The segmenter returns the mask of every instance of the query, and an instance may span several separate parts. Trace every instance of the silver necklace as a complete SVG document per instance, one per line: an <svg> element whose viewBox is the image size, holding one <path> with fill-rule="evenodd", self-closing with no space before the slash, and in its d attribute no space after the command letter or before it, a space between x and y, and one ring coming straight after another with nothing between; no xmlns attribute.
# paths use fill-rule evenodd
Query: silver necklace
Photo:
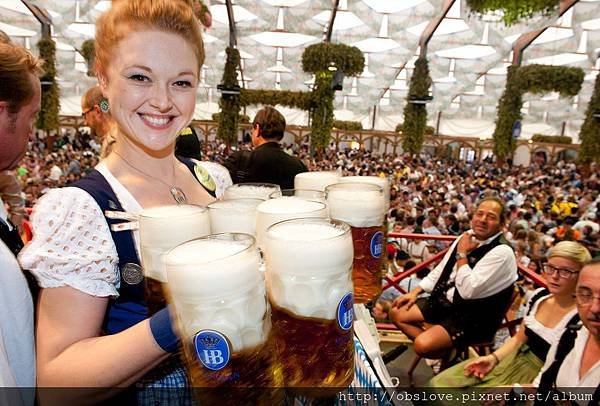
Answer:
<svg viewBox="0 0 600 406"><path fill-rule="evenodd" d="M187 198L185 194L182 189L175 185L171 185L157 177L154 177L150 175L133 165L128 161L120 154L116 150L111 151L118 156L131 168L148 178L157 180L161 183L168 187L171 194L175 201L179 204L187 204ZM173 176L175 179L175 166L173 166Z"/></svg>

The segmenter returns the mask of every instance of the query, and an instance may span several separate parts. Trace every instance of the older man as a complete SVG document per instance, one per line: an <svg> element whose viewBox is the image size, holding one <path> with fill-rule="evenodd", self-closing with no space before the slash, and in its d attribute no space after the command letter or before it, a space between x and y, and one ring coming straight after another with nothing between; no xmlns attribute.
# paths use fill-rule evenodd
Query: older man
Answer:
<svg viewBox="0 0 600 406"><path fill-rule="evenodd" d="M14 169L25 154L29 138L33 135L34 125L41 101L41 90L39 78L42 72L40 62L22 47L9 43L0 43L0 120L0 170ZM33 333L33 304L26 280L12 251L4 242L0 242L0 316L0 386L35 387L35 357ZM19 399L10 398L10 403L33 404L32 393L23 392ZM0 217L0 222L6 227L6 218Z"/></svg>
<svg viewBox="0 0 600 406"><path fill-rule="evenodd" d="M597 404L600 399L600 370L600 259L597 258L580 271L576 288L576 301L579 316L583 325L570 326L566 329L561 338L552 345L547 355L545 364L534 381L534 386L538 386L538 398L537 404L544 404L545 395L554 388L587 388L592 392L596 387L595 402L589 404Z"/></svg>
<svg viewBox="0 0 600 406"><path fill-rule="evenodd" d="M480 202L471 221L471 229L460 236L452 245L438 266L411 292L397 299L390 314L393 321L407 336L414 340L414 349L417 354L429 358L440 358L446 356L450 348L492 339L512 296L514 282L517 278L517 268L514 252L503 237L502 228L505 221L505 215L503 203L495 197L486 197ZM423 291L431 293L429 298L416 299ZM424 330L423 322L433 325Z"/></svg>

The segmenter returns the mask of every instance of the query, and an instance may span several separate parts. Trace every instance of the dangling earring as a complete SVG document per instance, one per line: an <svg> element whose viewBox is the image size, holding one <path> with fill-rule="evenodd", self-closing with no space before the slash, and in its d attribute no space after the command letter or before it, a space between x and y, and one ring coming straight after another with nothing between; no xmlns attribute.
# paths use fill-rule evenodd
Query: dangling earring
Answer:
<svg viewBox="0 0 600 406"><path fill-rule="evenodd" d="M99 107L102 113L107 113L110 111L110 107L107 99L106 98L102 98L102 99L99 103Z"/></svg>

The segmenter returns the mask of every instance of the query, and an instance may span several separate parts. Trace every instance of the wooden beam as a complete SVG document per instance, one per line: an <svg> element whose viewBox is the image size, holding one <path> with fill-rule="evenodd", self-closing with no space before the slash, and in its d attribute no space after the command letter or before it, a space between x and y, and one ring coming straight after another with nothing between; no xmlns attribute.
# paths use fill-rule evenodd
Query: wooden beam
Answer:
<svg viewBox="0 0 600 406"><path fill-rule="evenodd" d="M551 25L549 25L534 31L527 32L523 34L517 39L513 45L513 53L512 66L520 66L522 62L522 56L525 49L530 46L532 42L540 36ZM559 7L559 18L573 6L580 0L561 0Z"/></svg>
<svg viewBox="0 0 600 406"><path fill-rule="evenodd" d="M21 0L24 5L26 6L41 25L41 33L43 38L51 38L51 31L52 19L49 13L45 9L41 8L36 5L32 4L29 0Z"/></svg>
<svg viewBox="0 0 600 406"><path fill-rule="evenodd" d="M329 43L331 42L332 33L333 29L334 22L336 17L337 11L339 4L339 0L335 0L333 6L333 7L328 25L328 26L324 42Z"/></svg>
<svg viewBox="0 0 600 406"><path fill-rule="evenodd" d="M234 14L231 0L226 0L226 7L228 16L229 28L229 43L230 47L235 48L237 47L237 43L235 23Z"/></svg>
<svg viewBox="0 0 600 406"><path fill-rule="evenodd" d="M420 56L425 58L427 51L427 46L433 35L446 16L450 9L454 4L456 0L444 0L444 3L442 7L442 12L439 16L432 19L426 27L422 33L419 41L420 51Z"/></svg>

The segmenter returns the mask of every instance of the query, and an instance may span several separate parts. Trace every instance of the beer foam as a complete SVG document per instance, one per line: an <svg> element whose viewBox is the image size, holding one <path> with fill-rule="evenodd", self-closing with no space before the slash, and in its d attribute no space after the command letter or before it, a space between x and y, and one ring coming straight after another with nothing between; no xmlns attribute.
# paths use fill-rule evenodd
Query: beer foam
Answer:
<svg viewBox="0 0 600 406"><path fill-rule="evenodd" d="M265 316L267 309L265 301L265 289L263 279L258 269L260 258L258 251L249 241L238 241L222 240L210 237L185 243L167 253L166 260L169 292L176 309L185 336L189 338L204 329L211 329L221 332L231 341L233 351L250 348L265 341L268 330L264 324L269 322Z"/></svg>
<svg viewBox="0 0 600 406"><path fill-rule="evenodd" d="M256 227L257 238L259 246L263 248L265 243L267 228L274 224L289 219L307 217L319 217L323 218L327 216L326 204L325 203L306 200L292 196L286 196L265 201L257 206Z"/></svg>
<svg viewBox="0 0 600 406"><path fill-rule="evenodd" d="M340 173L336 171L315 171L313 172L305 172L297 174L294 179L294 188L299 189L310 189L315 190L324 191L327 186L333 184L337 183L341 177Z"/></svg>
<svg viewBox="0 0 600 406"><path fill-rule="evenodd" d="M163 255L167 252L183 242L205 236L210 233L210 223L207 209L201 206L185 205L172 205L170 206L160 206L144 210L140 213L139 224L140 246L140 253L144 275L162 282L166 282L166 273L163 261Z"/></svg>
<svg viewBox="0 0 600 406"><path fill-rule="evenodd" d="M265 200L269 199L269 196L274 192L280 190L279 185L269 185L247 184L236 184L228 187L225 191L223 197L224 200L228 200L244 198L256 198L260 199Z"/></svg>
<svg viewBox="0 0 600 406"><path fill-rule="evenodd" d="M385 201L382 193L377 190L369 189L353 188L351 183L348 188L343 188L333 187L327 190L327 202L329 213L331 218L342 220L354 227L369 227L382 225L385 211Z"/></svg>
<svg viewBox="0 0 600 406"><path fill-rule="evenodd" d="M383 189L385 200L385 211L387 212L390 206L390 200L391 186L389 178L385 177L373 176L345 176L339 179L339 183L368 183L373 184L379 186Z"/></svg>
<svg viewBox="0 0 600 406"><path fill-rule="evenodd" d="M273 214L301 213L321 210L325 208L323 203L307 200L294 196L284 196L277 198L268 200L258 205L257 209L259 212Z"/></svg>
<svg viewBox="0 0 600 406"><path fill-rule="evenodd" d="M339 302L345 294L352 291L351 274L353 255L352 237L348 229L340 225L331 224L328 220L299 219L292 221L279 223L269 228L265 250L265 260L267 268L267 278L270 298L278 306L287 309L300 316L333 319Z"/></svg>
<svg viewBox="0 0 600 406"><path fill-rule="evenodd" d="M256 231L256 207L264 200L258 199L233 199L235 200L217 201L208 205L212 233L237 232L241 232L255 235Z"/></svg>

